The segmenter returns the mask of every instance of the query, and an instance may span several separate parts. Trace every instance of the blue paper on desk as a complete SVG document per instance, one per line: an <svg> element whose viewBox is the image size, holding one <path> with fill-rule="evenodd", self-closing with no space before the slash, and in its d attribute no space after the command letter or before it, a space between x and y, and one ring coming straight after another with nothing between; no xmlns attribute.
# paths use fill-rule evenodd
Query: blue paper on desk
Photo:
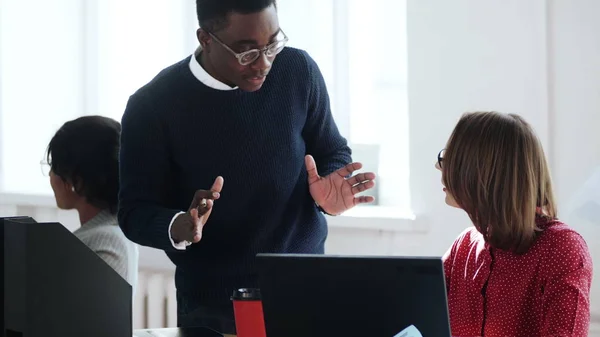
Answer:
<svg viewBox="0 0 600 337"><path fill-rule="evenodd" d="M405 329L394 336L395 337L423 337L419 330L413 325L411 325Z"/></svg>

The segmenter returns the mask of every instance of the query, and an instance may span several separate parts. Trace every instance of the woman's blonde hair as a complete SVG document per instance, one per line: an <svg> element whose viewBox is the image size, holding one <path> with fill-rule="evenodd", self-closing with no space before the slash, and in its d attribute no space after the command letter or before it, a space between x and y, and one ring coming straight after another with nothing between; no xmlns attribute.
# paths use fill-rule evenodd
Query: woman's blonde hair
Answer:
<svg viewBox="0 0 600 337"><path fill-rule="evenodd" d="M542 146L530 125L519 115L494 112L471 112L463 115L456 126L447 144L442 163L443 182L460 207L466 211L477 229L489 244L496 248L522 253L526 252L533 242L538 231L535 218L542 212L544 217L555 218L557 214L552 188L552 184L548 166Z"/></svg>

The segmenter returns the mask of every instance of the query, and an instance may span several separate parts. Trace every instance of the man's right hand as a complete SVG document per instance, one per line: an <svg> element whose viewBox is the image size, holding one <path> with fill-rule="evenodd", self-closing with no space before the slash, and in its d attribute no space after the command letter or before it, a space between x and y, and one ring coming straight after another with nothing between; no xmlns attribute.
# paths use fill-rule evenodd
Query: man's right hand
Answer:
<svg viewBox="0 0 600 337"><path fill-rule="evenodd" d="M219 199L224 182L223 177L217 177L210 190L198 190L196 191L192 202L187 212L176 217L171 227L171 237L176 242L186 241L196 243L200 241L202 237L202 231L212 211L215 199Z"/></svg>

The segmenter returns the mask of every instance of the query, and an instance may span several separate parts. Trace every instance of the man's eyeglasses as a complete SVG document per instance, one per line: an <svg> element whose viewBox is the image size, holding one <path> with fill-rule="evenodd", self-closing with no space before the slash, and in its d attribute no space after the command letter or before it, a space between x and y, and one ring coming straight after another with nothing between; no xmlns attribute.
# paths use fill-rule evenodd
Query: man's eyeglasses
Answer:
<svg viewBox="0 0 600 337"><path fill-rule="evenodd" d="M444 155L445 153L445 149L442 149L438 154L437 161L440 168L442 168L442 164Z"/></svg>
<svg viewBox="0 0 600 337"><path fill-rule="evenodd" d="M288 41L288 38L284 32L281 29L277 37L278 40L265 47L261 49L252 49L241 53L237 53L218 38L213 34L209 32L208 33L211 37L232 54L238 61L241 65L245 66L250 64L257 60L263 52L267 57L271 58L275 56L282 51Z"/></svg>

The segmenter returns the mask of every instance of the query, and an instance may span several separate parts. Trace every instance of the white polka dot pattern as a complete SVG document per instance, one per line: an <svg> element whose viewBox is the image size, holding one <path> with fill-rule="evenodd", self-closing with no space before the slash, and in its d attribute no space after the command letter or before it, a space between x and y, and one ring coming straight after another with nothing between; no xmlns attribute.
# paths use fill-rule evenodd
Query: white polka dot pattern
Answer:
<svg viewBox="0 0 600 337"><path fill-rule="evenodd" d="M589 307L589 298L592 276L592 260L583 237L560 221L538 221L538 226L544 230L527 253L520 255L490 247L475 228L468 229L462 233L444 256L444 263L447 286L451 326L453 336L484 336L488 337L521 336L525 337L546 336L587 336L590 322Z"/></svg>

